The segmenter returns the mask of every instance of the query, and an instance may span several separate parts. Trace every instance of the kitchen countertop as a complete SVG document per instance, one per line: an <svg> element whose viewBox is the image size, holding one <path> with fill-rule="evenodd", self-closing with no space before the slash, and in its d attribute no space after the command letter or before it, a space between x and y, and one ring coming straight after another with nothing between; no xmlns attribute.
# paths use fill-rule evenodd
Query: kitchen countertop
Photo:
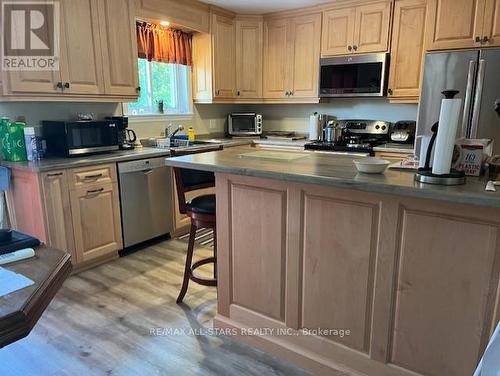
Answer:
<svg viewBox="0 0 500 376"><path fill-rule="evenodd" d="M42 172L57 169L61 169L82 167L99 164L121 162L125 161L149 158L168 156L170 155L170 149L164 149L143 147L130 150L124 150L113 152L82 157L66 158L62 157L58 158L48 158L33 162L15 162L1 161L0 165L10 168L36 172Z"/></svg>
<svg viewBox="0 0 500 376"><path fill-rule="evenodd" d="M316 184L340 188L414 197L440 200L466 204L483 205L500 208L500 192L484 192L486 181L480 178L467 177L467 184L460 186L451 187L432 185L415 182L413 173L404 171L388 170L384 174L374 175L358 173L352 160L358 157L301 151L280 151L279 153L303 154L303 158L292 160L281 160L241 157L241 154L257 151L247 146L241 146L224 150L166 159L166 165L232 174L250 176L302 183Z"/></svg>
<svg viewBox="0 0 500 376"><path fill-rule="evenodd" d="M386 143L388 144L383 144L375 147L372 149L376 152L384 152L403 153L411 153L411 155L414 151L414 145L412 144L406 144Z"/></svg>
<svg viewBox="0 0 500 376"><path fill-rule="evenodd" d="M141 159L170 156L170 149L147 147L142 147L131 150L123 150L89 156L68 158L62 157L52 157L33 162L26 161L24 162L18 162L0 161L0 165L8 168L36 172L43 172L58 169L75 168L108 163L114 163ZM209 137L201 138L200 136L200 140L205 140L206 144L192 146L189 150L197 150L212 147L216 145L222 145L222 147L228 147L251 144L253 140L248 138L242 139L211 138Z"/></svg>

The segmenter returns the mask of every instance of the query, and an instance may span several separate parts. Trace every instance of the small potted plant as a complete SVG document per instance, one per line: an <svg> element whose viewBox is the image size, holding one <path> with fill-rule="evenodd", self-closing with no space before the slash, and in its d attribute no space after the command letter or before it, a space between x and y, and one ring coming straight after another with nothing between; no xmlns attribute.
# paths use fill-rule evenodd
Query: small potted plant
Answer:
<svg viewBox="0 0 500 376"><path fill-rule="evenodd" d="M160 99L156 101L158 108L158 112L161 114L165 113L164 112L164 101Z"/></svg>

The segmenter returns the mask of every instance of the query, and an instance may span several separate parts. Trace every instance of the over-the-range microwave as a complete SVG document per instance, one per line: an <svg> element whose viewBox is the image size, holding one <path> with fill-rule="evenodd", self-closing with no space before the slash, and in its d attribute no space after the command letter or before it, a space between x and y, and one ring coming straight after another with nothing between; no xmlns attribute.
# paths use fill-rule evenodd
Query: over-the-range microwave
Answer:
<svg viewBox="0 0 500 376"><path fill-rule="evenodd" d="M387 81L389 62L389 55L385 53L356 55L325 58L320 59L320 97L330 97L385 96L387 91Z"/></svg>

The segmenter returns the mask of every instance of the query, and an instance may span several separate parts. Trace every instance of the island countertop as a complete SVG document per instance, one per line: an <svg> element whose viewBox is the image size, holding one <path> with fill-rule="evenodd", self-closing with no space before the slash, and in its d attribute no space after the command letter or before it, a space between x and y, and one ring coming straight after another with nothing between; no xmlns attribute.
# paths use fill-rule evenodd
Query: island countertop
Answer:
<svg viewBox="0 0 500 376"><path fill-rule="evenodd" d="M449 187L419 183L414 181L414 172L388 170L383 174L370 174L358 173L352 160L362 157L348 155L312 152L279 151L280 154L291 154L290 159L281 160L252 157L248 153L255 153L256 149L249 146L241 146L219 151L184 156L166 159L166 164L170 166L188 168L230 174L250 176L302 183L313 184L365 191L447 201L466 204L481 205L500 208L500 192L485 192L486 181L484 178L468 177L465 185Z"/></svg>

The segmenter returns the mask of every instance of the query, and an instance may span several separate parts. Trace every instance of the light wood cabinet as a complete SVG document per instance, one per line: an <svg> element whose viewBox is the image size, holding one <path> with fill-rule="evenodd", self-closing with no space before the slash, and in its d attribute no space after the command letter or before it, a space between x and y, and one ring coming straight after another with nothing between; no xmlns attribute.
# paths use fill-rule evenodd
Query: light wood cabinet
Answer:
<svg viewBox="0 0 500 376"><path fill-rule="evenodd" d="M198 103L228 103L247 102L253 100L260 100L262 96L262 51L263 23L261 17L254 16L233 18L228 15L212 14L211 34L194 34L193 39L193 100Z"/></svg>
<svg viewBox="0 0 500 376"><path fill-rule="evenodd" d="M233 19L218 15L212 15L212 33L214 53L213 56L214 65L213 69L214 87L214 97L225 98L233 98L236 94L236 82L235 51L236 47L235 42L235 23Z"/></svg>
<svg viewBox="0 0 500 376"><path fill-rule="evenodd" d="M290 70L289 87L290 92L289 96L295 98L318 97L319 71L320 45L321 23L321 14L314 14L312 15L304 16L293 18L290 23L291 29L290 35L291 39L290 43L291 47L292 55L289 63L293 64Z"/></svg>
<svg viewBox="0 0 500 376"><path fill-rule="evenodd" d="M486 0L485 14L483 30L483 38L485 37L489 38L485 44L487 46L500 46L500 0Z"/></svg>
<svg viewBox="0 0 500 376"><path fill-rule="evenodd" d="M6 100L43 100L47 98L55 100L129 101L138 97L137 49L135 31L135 0L61 0L60 5L60 46L59 71L3 71L3 92Z"/></svg>
<svg viewBox="0 0 500 376"><path fill-rule="evenodd" d="M135 27L135 0L99 0L99 24L101 36L102 60L104 78L105 94L110 95L137 97L138 93L138 88L137 45Z"/></svg>
<svg viewBox="0 0 500 376"><path fill-rule="evenodd" d="M262 98L262 74L263 34L263 24L262 20L243 19L237 19L235 24L236 30L236 96L239 98Z"/></svg>
<svg viewBox="0 0 500 376"><path fill-rule="evenodd" d="M109 183L105 184L95 184L70 191L72 216L75 240L75 247L77 262L87 262L100 257L116 254L118 250L122 248L121 229L118 187L116 183Z"/></svg>
<svg viewBox="0 0 500 376"><path fill-rule="evenodd" d="M73 226L69 193L68 177L66 171L63 170L59 171L52 171L41 174L42 191L44 207L44 211L47 239L47 244L55 248L68 251L72 256L75 262L77 257L75 250Z"/></svg>
<svg viewBox="0 0 500 376"><path fill-rule="evenodd" d="M289 35L290 31L288 19L278 19L280 20L265 21L264 26L264 59L263 68L264 72L263 89L263 94L265 98L287 98L288 88L288 79L289 75L288 71L289 57Z"/></svg>
<svg viewBox="0 0 500 376"><path fill-rule="evenodd" d="M353 6L345 6L332 8L323 12L322 42L321 51L322 56L344 55L354 53L383 52L388 50L389 31L391 11L391 1L381 1Z"/></svg>
<svg viewBox="0 0 500 376"><path fill-rule="evenodd" d="M286 19L265 21L264 44L264 98L285 98L289 99L312 98L318 98L319 67L321 20L321 14L312 14L314 15L303 16Z"/></svg>
<svg viewBox="0 0 500 376"><path fill-rule="evenodd" d="M122 249L121 219L116 164L106 164L73 169L54 170L40 173L15 169L12 170L12 187L7 192L7 201L12 227L40 239L48 245L66 251L72 255L72 262L77 270L117 257L118 251Z"/></svg>
<svg viewBox="0 0 500 376"><path fill-rule="evenodd" d="M480 47L482 44L481 40L485 35L483 32L486 0L429 0L429 10L427 20L428 29L427 32L427 42L429 50L439 50L469 48Z"/></svg>
<svg viewBox="0 0 500 376"><path fill-rule="evenodd" d="M396 0L394 8L391 50L391 62L390 66L388 95L390 99L401 98L414 98L417 102L420 91L421 76L423 69L423 61L425 49L425 23L427 8L426 0Z"/></svg>
<svg viewBox="0 0 500 376"><path fill-rule="evenodd" d="M323 56L342 55L350 52L348 48L354 44L354 35L356 14L356 10L352 8L341 8L323 12L323 22L322 43L321 52Z"/></svg>
<svg viewBox="0 0 500 376"><path fill-rule="evenodd" d="M64 86L63 94L100 94L104 92L103 77L101 59L101 49L100 36L98 22L99 13L97 0L67 0L61 2L61 52L62 56L61 63L61 80Z"/></svg>

